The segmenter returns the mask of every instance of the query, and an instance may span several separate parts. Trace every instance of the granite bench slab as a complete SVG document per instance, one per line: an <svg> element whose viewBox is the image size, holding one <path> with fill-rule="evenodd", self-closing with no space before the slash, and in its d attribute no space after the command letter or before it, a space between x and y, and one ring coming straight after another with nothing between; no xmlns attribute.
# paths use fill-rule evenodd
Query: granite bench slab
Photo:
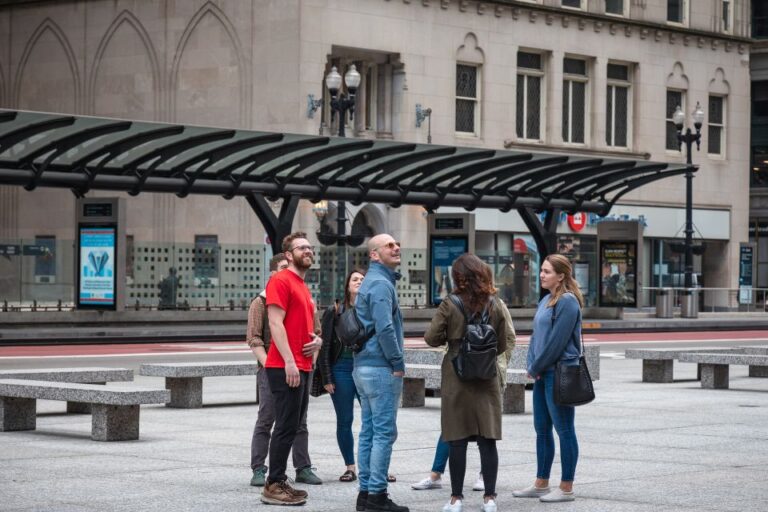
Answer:
<svg viewBox="0 0 768 512"><path fill-rule="evenodd" d="M110 382L122 382L133 381L134 375L132 369L97 367L83 367L77 368L26 369L22 370L0 370L0 379L18 379L74 383L103 384ZM67 413L91 413L90 406L85 403L67 401Z"/></svg>
<svg viewBox="0 0 768 512"><path fill-rule="evenodd" d="M760 372L768 372L768 356L764 355L752 355L741 353L689 353L685 354L681 354L678 360L681 362L699 363L701 370L701 387L709 389L727 389L729 386L729 365L747 365L751 368L755 367L760 369Z"/></svg>
<svg viewBox="0 0 768 512"><path fill-rule="evenodd" d="M674 362L683 354L706 352L713 353L743 353L743 349L739 347L720 347L716 348L701 348L681 349L677 348L667 349L627 349L625 352L625 359L642 359L642 381L654 383L669 383L673 382ZM701 368L699 368L697 374L697 378L700 378Z"/></svg>
<svg viewBox="0 0 768 512"><path fill-rule="evenodd" d="M258 364L254 362L208 362L186 363L163 363L141 364L139 374L143 376L150 376L165 377L166 389L170 390L171 400L165 405L175 408L202 408L202 380L206 377L240 376L257 375Z"/></svg>
<svg viewBox="0 0 768 512"><path fill-rule="evenodd" d="M441 374L442 370L440 365L416 364L407 364L403 385L403 393L401 401L401 407L423 407L425 403L425 389L440 389L441 383ZM515 369L507 369L507 383L502 401L504 414L521 414L525 412L525 384L530 384L534 381L528 378L525 370Z"/></svg>
<svg viewBox="0 0 768 512"><path fill-rule="evenodd" d="M1 379L0 384L0 431L36 430L36 403L37 399L80 402L90 404L92 409L92 422L91 439L99 441L113 441L134 440L139 438L139 413L141 404L166 403L170 398L170 394L167 390L128 386L111 386L18 379Z"/></svg>
<svg viewBox="0 0 768 512"><path fill-rule="evenodd" d="M752 355L768 355L768 345L763 345L761 346L747 346L741 347L745 354ZM749 377L759 377L764 378L768 377L768 368L759 366L749 366Z"/></svg>

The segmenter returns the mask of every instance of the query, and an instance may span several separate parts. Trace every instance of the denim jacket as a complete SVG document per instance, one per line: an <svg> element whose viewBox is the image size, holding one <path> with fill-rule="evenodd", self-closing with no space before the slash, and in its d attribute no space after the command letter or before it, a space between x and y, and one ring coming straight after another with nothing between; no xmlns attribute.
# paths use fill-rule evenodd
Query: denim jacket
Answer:
<svg viewBox="0 0 768 512"><path fill-rule="evenodd" d="M527 358L527 370L530 375L535 377L552 368L559 361L567 365L577 365L582 350L581 343L581 309L578 301L572 293L564 293L554 307L549 307L550 294L546 295L539 303L533 324L533 332L531 336Z"/></svg>
<svg viewBox="0 0 768 512"><path fill-rule="evenodd" d="M396 272L377 262L372 262L359 290L355 305L358 316L366 331L374 333L372 337L368 340L361 351L354 355L354 367L363 366L388 367L394 371L404 371L404 336L402 315L399 306L395 285L399 276Z"/></svg>

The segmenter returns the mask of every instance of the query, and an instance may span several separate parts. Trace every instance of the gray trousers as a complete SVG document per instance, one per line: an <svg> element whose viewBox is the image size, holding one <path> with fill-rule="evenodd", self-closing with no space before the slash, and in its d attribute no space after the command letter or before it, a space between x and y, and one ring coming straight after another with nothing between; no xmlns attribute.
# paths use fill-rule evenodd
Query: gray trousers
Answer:
<svg viewBox="0 0 768 512"><path fill-rule="evenodd" d="M266 372L262 366L257 373L257 383L259 394L258 416L253 433L251 447L251 466L252 470L263 467L268 453L272 429L275 422L275 406L273 396L270 390ZM305 413L301 419L299 428L294 439L292 454L294 468L300 469L311 465L308 449L308 439L307 418ZM310 386L306 386L307 400Z"/></svg>

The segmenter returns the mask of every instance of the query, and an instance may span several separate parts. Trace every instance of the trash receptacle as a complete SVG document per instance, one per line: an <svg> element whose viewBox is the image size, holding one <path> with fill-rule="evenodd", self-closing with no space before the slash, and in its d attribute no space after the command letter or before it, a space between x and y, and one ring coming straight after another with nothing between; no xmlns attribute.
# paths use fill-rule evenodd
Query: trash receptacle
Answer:
<svg viewBox="0 0 768 512"><path fill-rule="evenodd" d="M697 289L686 289L682 291L681 300L681 317L686 318L698 318L698 312L699 294Z"/></svg>
<svg viewBox="0 0 768 512"><path fill-rule="evenodd" d="M673 294L671 288L661 288L656 291L656 318L673 318Z"/></svg>

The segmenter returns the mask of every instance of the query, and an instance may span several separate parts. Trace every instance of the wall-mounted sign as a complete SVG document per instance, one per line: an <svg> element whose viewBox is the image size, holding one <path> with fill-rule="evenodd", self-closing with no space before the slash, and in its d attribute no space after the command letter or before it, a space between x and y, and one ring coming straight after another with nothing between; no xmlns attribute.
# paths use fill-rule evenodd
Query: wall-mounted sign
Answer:
<svg viewBox="0 0 768 512"><path fill-rule="evenodd" d="M580 212L573 214L569 214L567 218L567 222L571 230L575 232L579 232L583 230L587 224L587 214Z"/></svg>
<svg viewBox="0 0 768 512"><path fill-rule="evenodd" d="M78 307L111 309L115 309L115 263L117 232L117 226L86 226L80 225L78 235L79 241L78 268L79 276Z"/></svg>

